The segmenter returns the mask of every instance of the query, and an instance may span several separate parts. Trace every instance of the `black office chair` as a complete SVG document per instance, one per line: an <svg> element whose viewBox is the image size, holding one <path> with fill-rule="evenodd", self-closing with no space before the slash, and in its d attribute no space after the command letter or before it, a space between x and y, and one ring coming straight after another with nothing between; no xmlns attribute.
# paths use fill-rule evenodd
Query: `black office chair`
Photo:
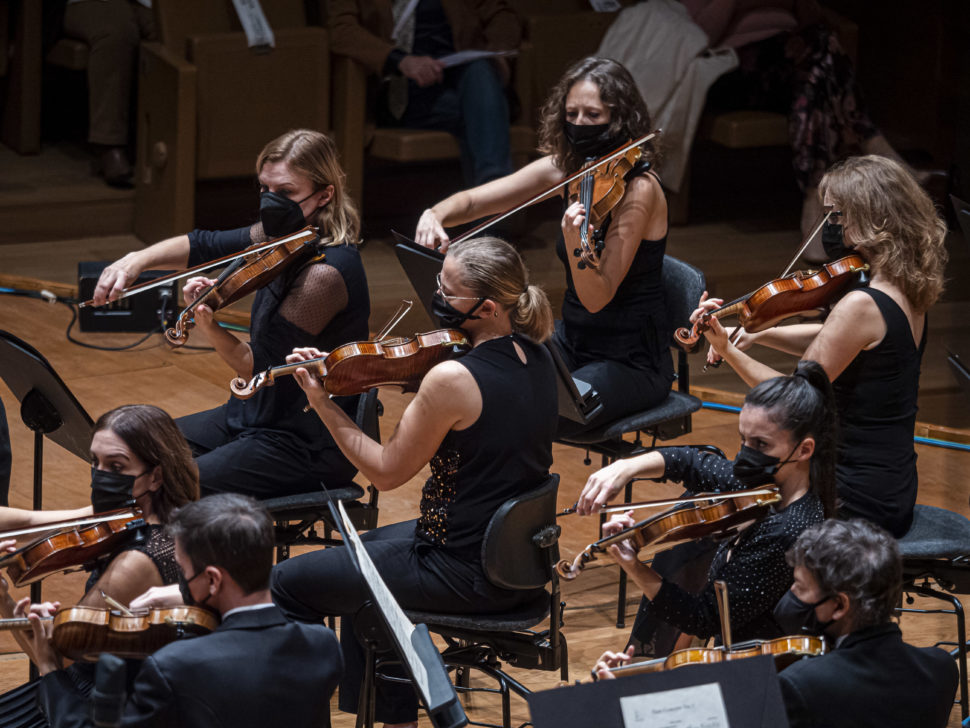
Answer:
<svg viewBox="0 0 970 728"><path fill-rule="evenodd" d="M366 489L354 482L333 484L314 481L308 484L308 492L264 500L262 504L269 512L275 523L277 554L277 563L289 558L290 547L296 545L313 545L324 546L337 545L342 542L332 536L335 529L327 504L331 500L342 500L357 530L368 530L376 527L378 518L378 491L372 484L367 487L367 501L363 500ZM355 421L364 433L379 442L380 438L379 419L383 412L383 408L378 398L378 391L375 387L359 397ZM325 534L321 537L317 532L317 524L322 524Z"/></svg>
<svg viewBox="0 0 970 728"><path fill-rule="evenodd" d="M677 386L662 403L653 408L626 416L592 429L557 439L560 443L587 450L587 465L590 452L599 453L604 467L614 461L656 448L658 440L665 441L691 432L691 415L702 407L702 401L689 393L689 366L686 351L671 339L671 344L677 351ZM688 325L689 318L706 288L705 278L700 270L672 256L665 255L662 279L665 297L668 329L672 335L676 328ZM620 576L617 612L617 628L625 627L626 575L621 571ZM632 484L627 484L624 496L626 503L632 499ZM644 446L642 436L644 432L651 437L650 445ZM624 435L635 434L634 441L625 440Z"/></svg>
<svg viewBox="0 0 970 728"><path fill-rule="evenodd" d="M896 611L929 614L952 614L956 617L957 641L940 641L935 646L952 647L951 654L957 658L960 675L960 692L961 720L965 720L970 712L967 683L967 636L964 610L957 594L970 594L970 520L946 509L923 505L915 505L913 522L908 532L897 541L903 561L903 591L907 604L913 604L914 594L946 602L950 605L950 609L918 609L910 607L898 607Z"/></svg>
<svg viewBox="0 0 970 728"><path fill-rule="evenodd" d="M481 614L444 614L406 609L407 616L414 624L425 623L430 631L443 637L447 645L441 656L448 669L456 671L455 685L459 692L499 693L502 699L503 728L511 727L511 691L526 697L530 690L503 670L502 663L521 668L560 672L562 681L568 679L567 645L561 630L563 605L560 600L559 578L554 568L559 559L558 538L560 531L555 519L559 475L550 474L541 488L509 500L496 511L487 528L482 547L482 565L487 578L497 586L508 589L548 589L510 612ZM468 674L471 669L479 670L496 681L497 688L470 688ZM380 679L402 679L380 673L382 668L397 661L378 658L371 654L368 658ZM369 714L373 715L374 690L363 698L369 702ZM493 724L472 722L472 724L498 727ZM548 619L539 632L534 628Z"/></svg>

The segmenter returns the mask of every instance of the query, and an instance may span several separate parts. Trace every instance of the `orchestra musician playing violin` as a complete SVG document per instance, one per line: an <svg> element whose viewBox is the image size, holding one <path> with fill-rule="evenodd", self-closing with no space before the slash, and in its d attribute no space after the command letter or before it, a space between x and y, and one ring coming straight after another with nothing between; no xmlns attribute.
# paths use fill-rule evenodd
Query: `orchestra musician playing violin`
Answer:
<svg viewBox="0 0 970 728"><path fill-rule="evenodd" d="M339 165L335 143L325 134L309 130L292 130L267 144L257 158L256 167L260 188L260 223L229 231L195 230L128 254L104 270L94 294L97 305L114 299L144 270L155 268L184 269L296 231L309 224L317 227L321 242L257 292L253 304L249 342L243 342L218 325L208 304L195 309L195 324L237 375L248 380L255 373L280 362L297 346L311 346L329 350L348 341L367 340L370 304L365 273L357 247L359 232L358 215L345 190L345 176ZM177 420L197 459L203 493L229 491L246 493L261 498L304 492L321 480L333 485L346 484L356 473L315 415L303 412L305 397L295 382L287 380L261 391L246 402L233 398L220 407ZM183 288L187 304L216 281L195 276ZM355 412L357 397L339 400L347 412Z"/></svg>
<svg viewBox="0 0 970 728"><path fill-rule="evenodd" d="M50 523L69 517L82 517L124 507L133 502L141 512L146 525L124 538L97 562L87 582L85 593L77 603L84 606L105 607L104 593L125 605L149 589L177 583L178 573L173 540L164 528L178 507L198 499L199 491L197 469L188 446L172 418L165 411L150 405L126 405L106 412L96 422L91 444L91 506L71 511L51 511L35 512L11 508L0 508L0 517L6 529ZM0 579L3 590L0 600L0 614L4 617L23 617L29 607L29 597L14 604L4 579ZM94 676L90 665L76 664L69 669L78 679L90 681ZM15 631L14 636L28 655L32 655L30 643L23 634ZM0 725L14 725L13 718L0 709ZM15 691L32 693L37 683L28 683ZM0 698L0 705L9 705L8 693Z"/></svg>
<svg viewBox="0 0 970 728"><path fill-rule="evenodd" d="M944 245L946 228L930 199L910 174L896 162L881 156L853 157L832 168L821 180L820 191L825 208L839 213L845 247L827 251L834 259L854 252L870 264L870 286L853 290L837 302L824 322L775 327L756 334L745 333L732 344L724 327L713 316L705 335L711 346L710 361L722 358L751 386L778 373L744 352L753 342L819 362L834 384L840 424L839 460L836 473L841 516L868 518L899 538L910 528L917 491L916 457L913 442L921 359L926 340L927 310L942 294L947 254ZM718 299L704 300L692 316L692 322L721 303Z"/></svg>
<svg viewBox="0 0 970 728"><path fill-rule="evenodd" d="M314 728L328 723L330 698L343 668L337 637L326 626L290 623L272 602L268 588L274 549L274 528L268 513L252 499L236 494L217 494L179 508L168 527L174 540L180 587L187 603L221 615L221 624L212 633L170 643L144 659L126 699L119 695L120 727L198 727L220 725L239 727L279 725ZM37 693L42 710L54 728L105 725L92 720L89 700L65 671L59 668L59 656L50 643L51 623L39 620L54 606L48 603L31 608L32 641L43 677Z"/></svg>
<svg viewBox="0 0 970 728"><path fill-rule="evenodd" d="M437 364L427 373L391 437L383 445L367 437L329 398L318 380L301 367L295 375L312 405L348 458L380 491L392 490L406 483L430 462L431 474L422 491L419 519L370 530L361 539L388 587L403 608L456 613L502 612L536 597L536 590L509 590L489 583L481 564L481 547L487 523L505 501L538 488L548 476L558 409L554 367L548 351L538 343L549 337L554 322L547 298L538 286L530 285L520 256L509 244L493 237L467 239L448 248L433 301L442 327L461 327L474 347L461 358ZM354 636L353 616L370 594L343 549L325 549L291 558L275 566L272 587L275 602L294 620L318 621L325 615L339 614L346 673L340 689L340 710L356 712L364 666L363 649ZM411 686L377 680L376 718L390 725L417 725L417 699ZM303 349L294 353L291 362L312 358L320 352Z"/></svg>
<svg viewBox="0 0 970 728"><path fill-rule="evenodd" d="M918 725L928 728L942 728L947 725L959 679L956 663L948 653L936 647L917 648L904 642L898 625L893 621L894 609L900 602L902 565L897 543L886 531L860 518L847 521L829 520L803 532L789 553L789 563L794 567L794 583L775 608L776 621L790 634L824 634L834 645L834 649L819 657L798 661L780 673L781 689L791 728L907 728Z"/></svg>
<svg viewBox="0 0 970 728"><path fill-rule="evenodd" d="M741 449L733 462L690 447L665 448L614 463L591 476L580 499L581 513L593 512L617 494L633 477L679 479L690 491L703 492L776 485L782 498L768 515L717 547L705 584L698 594L687 591L642 562L628 540L611 545L607 551L644 593L630 641L636 646L649 646L657 619L704 640L721 633L714 582L723 579L728 588L732 634L737 641L756 638L768 639L785 635L772 614L775 605L792 583L792 571L785 561L785 552L804 529L834 514L835 418L831 387L820 365L803 360L793 375L768 379L747 393L739 419ZM604 524L603 532L606 537L635 525L631 510Z"/></svg>
<svg viewBox="0 0 970 728"><path fill-rule="evenodd" d="M591 384L600 396L603 408L594 421L582 427L563 418L557 433L561 436L655 406L667 397L673 377L661 274L667 235L667 204L656 172L648 169L657 156L652 143L644 144L642 158L625 176L625 192L599 227L604 243L597 266L590 266L574 253L581 249L580 233L588 223L589 211L578 201L564 195L562 233L555 250L566 271L566 288L561 321L557 322L554 339L572 375ZM551 92L542 110L540 149L545 156L510 175L451 196L423 212L415 233L418 244L448 250L449 238L445 228L501 212L535 196L581 169L589 159L601 157L652 130L647 108L628 70L613 60L590 57L572 65Z"/></svg>

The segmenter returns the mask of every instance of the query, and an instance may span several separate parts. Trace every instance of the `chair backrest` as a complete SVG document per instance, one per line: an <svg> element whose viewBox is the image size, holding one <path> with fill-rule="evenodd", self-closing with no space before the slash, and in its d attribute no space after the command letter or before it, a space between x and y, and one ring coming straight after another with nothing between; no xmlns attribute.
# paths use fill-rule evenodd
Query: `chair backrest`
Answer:
<svg viewBox="0 0 970 728"><path fill-rule="evenodd" d="M677 328L689 326L689 316L697 307L701 296L706 289L705 275L699 269L672 256L664 255L662 278L665 299L668 328L671 335Z"/></svg>
<svg viewBox="0 0 970 728"><path fill-rule="evenodd" d="M378 388L373 388L359 396L356 414L355 422L364 434L378 442L381 441L379 422L382 406L378 398Z"/></svg>
<svg viewBox="0 0 970 728"><path fill-rule="evenodd" d="M187 39L194 35L241 32L242 27L231 0L155 0L152 4L156 31L159 39L167 48L180 57L185 57ZM268 22L273 29L298 27L306 27L306 10L303 0L274 0L261 4Z"/></svg>
<svg viewBox="0 0 970 728"><path fill-rule="evenodd" d="M555 525L556 502L559 480L559 474L550 474L539 488L505 502L493 515L486 530L482 548L483 568L488 579L497 586L509 589L527 589L543 587L551 580L551 565L558 561L558 548L554 544L556 551L552 558L533 542L533 538L543 527Z"/></svg>

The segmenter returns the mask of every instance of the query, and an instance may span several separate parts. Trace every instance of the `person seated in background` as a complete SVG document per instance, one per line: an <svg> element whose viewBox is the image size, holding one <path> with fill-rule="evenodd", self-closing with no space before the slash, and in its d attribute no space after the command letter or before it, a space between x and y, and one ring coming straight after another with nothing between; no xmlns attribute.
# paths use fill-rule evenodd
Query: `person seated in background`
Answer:
<svg viewBox="0 0 970 728"><path fill-rule="evenodd" d="M707 101L720 109L753 109L773 111L787 115L795 178L804 196L801 223L803 237L812 230L822 211L818 188L823 175L833 164L851 154L879 154L900 163L904 162L869 116L858 87L853 62L841 46L836 32L824 21L822 11L816 0L682 0L694 21L706 32L711 48L735 48L741 67L719 79L710 90ZM812 262L828 260L817 238L805 253ZM910 170L921 184L928 182L928 173Z"/></svg>
<svg viewBox="0 0 970 728"><path fill-rule="evenodd" d="M273 563L274 533L270 515L252 499L235 494L218 494L179 508L170 524L180 576L180 588L185 602L221 615L221 625L212 633L189 640L176 640L145 659L125 703L121 726L179 726L186 728L219 725L239 727L281 725L312 728L328 723L330 698L342 673L342 656L334 633L323 625L289 623L271 600L268 583ZM59 659L50 642L51 623L39 620L51 612L53 605L47 603L31 607L32 642L42 676L38 701L53 727L95 725L89 718L89 705L67 673L59 668Z"/></svg>
<svg viewBox="0 0 970 728"><path fill-rule="evenodd" d="M89 46L87 66L89 127L88 140L97 153L97 170L109 186L132 187L133 169L128 157L129 135L131 128L129 119L134 97L136 67L140 41L154 37L154 24L150 0L67 0L63 21L63 31L66 36L84 41Z"/></svg>
<svg viewBox="0 0 970 728"><path fill-rule="evenodd" d="M379 124L410 128L443 130L454 134L460 142L463 171L466 183L475 186L510 173L509 110L505 89L511 75L505 58L481 59L447 68L439 58L460 50L512 51L518 48L521 37L520 22L509 0L328 0L331 52L357 60L371 73L390 78L380 94Z"/></svg>
<svg viewBox="0 0 970 728"><path fill-rule="evenodd" d="M824 727L829 728L901 728L919 725L924 728L941 728L947 725L958 683L958 671L953 657L937 647L918 648L903 641L899 626L892 621L895 607L900 603L902 565L897 543L885 530L859 518L846 521L830 520L804 531L787 556L794 571L794 583L774 610L775 618L788 634L822 634L835 644L833 650L819 657L798 661L780 674L781 689L792 728Z"/></svg>

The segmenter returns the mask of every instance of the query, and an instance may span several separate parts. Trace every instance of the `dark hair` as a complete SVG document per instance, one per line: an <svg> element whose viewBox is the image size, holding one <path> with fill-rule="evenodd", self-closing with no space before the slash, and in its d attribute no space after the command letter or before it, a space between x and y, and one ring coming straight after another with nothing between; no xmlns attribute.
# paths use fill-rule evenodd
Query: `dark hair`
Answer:
<svg viewBox="0 0 970 728"><path fill-rule="evenodd" d="M565 102L570 89L580 81L590 81L598 87L601 102L610 110L609 136L630 141L651 132L652 122L645 103L632 76L626 68L615 60L595 57L588 57L571 66L551 91L540 112L539 152L552 155L555 166L567 174L571 174L581 168L585 161L574 150L564 134ZM654 165L657 161L657 150L652 141L643 145L643 159Z"/></svg>
<svg viewBox="0 0 970 728"><path fill-rule="evenodd" d="M161 466L162 487L152 493L152 507L162 524L168 523L175 508L199 499L199 485L198 470L187 442L172 418L164 410L151 405L136 404L121 406L102 414L95 424L94 432L109 430L119 437L133 453L150 467Z"/></svg>
<svg viewBox="0 0 970 728"><path fill-rule="evenodd" d="M219 493L186 505L176 511L167 529L192 564L195 574L211 565L223 568L246 594L268 588L273 561L274 533L272 521L267 511L252 498L237 494Z"/></svg>
<svg viewBox="0 0 970 728"><path fill-rule="evenodd" d="M800 361L792 375L777 377L761 382L746 395L743 404L766 409L772 421L799 441L810 436L816 443L810 466L810 484L822 503L825 517L834 517L836 508L836 490L835 477L837 426L834 396L830 381L821 365L813 361Z"/></svg>
<svg viewBox="0 0 970 728"><path fill-rule="evenodd" d="M808 570L817 582L824 597L841 592L847 595L853 608L852 631L889 622L900 597L902 581L902 563L896 540L882 528L862 519L844 521L830 519L803 531L787 554L788 562L793 568L799 566Z"/></svg>

